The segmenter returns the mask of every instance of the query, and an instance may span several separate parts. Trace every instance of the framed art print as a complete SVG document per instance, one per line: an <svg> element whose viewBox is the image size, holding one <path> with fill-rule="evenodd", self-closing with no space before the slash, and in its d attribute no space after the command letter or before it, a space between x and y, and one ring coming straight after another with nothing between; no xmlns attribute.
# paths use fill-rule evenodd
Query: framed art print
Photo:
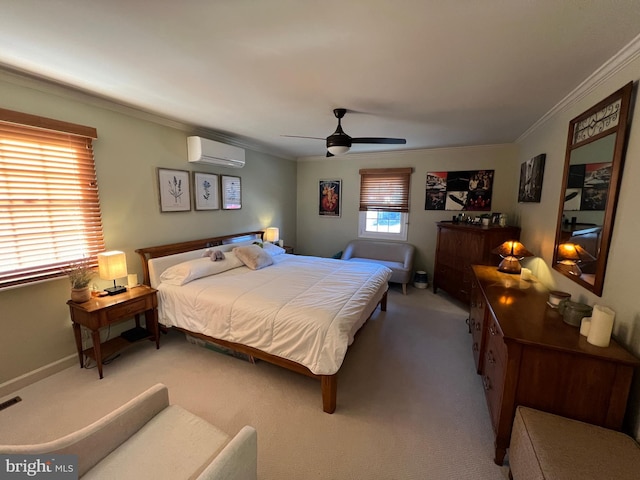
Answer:
<svg viewBox="0 0 640 480"><path fill-rule="evenodd" d="M195 210L216 210L220 209L219 190L219 176L215 174L204 173L198 172L194 172L194 190Z"/></svg>
<svg viewBox="0 0 640 480"><path fill-rule="evenodd" d="M541 200L541 193L546 154L540 154L521 164L518 202L523 203L532 202L539 203Z"/></svg>
<svg viewBox="0 0 640 480"><path fill-rule="evenodd" d="M476 211L491 211L491 205L494 170L475 170L468 171L427 172L426 184L425 210L453 210Z"/></svg>
<svg viewBox="0 0 640 480"><path fill-rule="evenodd" d="M242 205L241 182L241 177L236 176L221 175L222 210L230 210L241 209Z"/></svg>
<svg viewBox="0 0 640 480"><path fill-rule="evenodd" d="M157 169L159 189L159 195L161 212L168 212L191 211L191 205L189 175L188 171L159 168Z"/></svg>
<svg viewBox="0 0 640 480"><path fill-rule="evenodd" d="M332 179L330 180L319 180L319 215L329 217L341 217L341 180L337 179Z"/></svg>

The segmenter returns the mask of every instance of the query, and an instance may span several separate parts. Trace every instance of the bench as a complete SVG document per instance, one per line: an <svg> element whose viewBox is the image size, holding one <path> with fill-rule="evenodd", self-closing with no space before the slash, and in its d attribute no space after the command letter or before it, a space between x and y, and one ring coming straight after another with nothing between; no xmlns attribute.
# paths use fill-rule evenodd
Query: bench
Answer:
<svg viewBox="0 0 640 480"><path fill-rule="evenodd" d="M80 478L125 479L157 478L213 480L255 480L257 476L257 433L253 427L245 426L234 436L229 435L205 420L177 405L170 405L167 386L157 384L92 424L58 439L46 443L26 445L0 445L0 454L32 455L37 454L73 454L78 456L78 468L77 473Z"/></svg>
<svg viewBox="0 0 640 480"><path fill-rule="evenodd" d="M617 431L525 407L519 406L516 410L509 451L510 478L516 480L600 480L604 479L627 480L637 480L640 476L640 445L629 436Z"/></svg>
<svg viewBox="0 0 640 480"><path fill-rule="evenodd" d="M389 281L395 283L402 283L403 294L407 294L407 285L411 280L415 251L415 247L411 244L400 242L388 242L373 240L352 240L348 244L343 253L341 259L350 261L371 262L381 264L388 267L392 270L392 275Z"/></svg>

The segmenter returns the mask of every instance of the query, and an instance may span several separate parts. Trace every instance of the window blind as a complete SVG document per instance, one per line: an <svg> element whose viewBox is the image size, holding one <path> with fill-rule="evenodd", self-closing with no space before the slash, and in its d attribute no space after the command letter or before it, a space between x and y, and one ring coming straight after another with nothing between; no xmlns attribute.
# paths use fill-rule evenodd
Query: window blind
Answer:
<svg viewBox="0 0 640 480"><path fill-rule="evenodd" d="M97 138L96 129L7 110L0 109L0 289L64 275L63 269L71 263L88 258L93 266L97 266L96 254L104 250L102 223L92 144L92 139Z"/></svg>
<svg viewBox="0 0 640 480"><path fill-rule="evenodd" d="M409 201L410 179L414 168L384 168L382 169L361 169L359 172L361 176L360 201L360 211L375 210L380 211L403 212L409 212Z"/></svg>

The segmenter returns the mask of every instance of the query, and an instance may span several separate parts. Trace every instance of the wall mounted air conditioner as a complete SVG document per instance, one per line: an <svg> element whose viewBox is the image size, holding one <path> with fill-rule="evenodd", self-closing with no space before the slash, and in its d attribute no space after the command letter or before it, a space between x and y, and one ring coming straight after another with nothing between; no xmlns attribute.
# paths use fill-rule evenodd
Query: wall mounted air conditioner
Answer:
<svg viewBox="0 0 640 480"><path fill-rule="evenodd" d="M245 150L240 148L215 141L196 136L189 136L187 139L188 162L202 163L227 167L238 168L242 168L245 164Z"/></svg>

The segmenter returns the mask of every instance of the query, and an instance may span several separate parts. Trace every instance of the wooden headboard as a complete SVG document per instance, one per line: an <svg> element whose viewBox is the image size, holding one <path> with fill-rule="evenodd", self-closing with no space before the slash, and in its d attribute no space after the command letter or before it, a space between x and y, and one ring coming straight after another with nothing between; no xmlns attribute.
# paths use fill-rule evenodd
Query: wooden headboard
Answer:
<svg viewBox="0 0 640 480"><path fill-rule="evenodd" d="M195 240L137 249L135 251L140 257L142 264L144 275L144 284L149 285L150 283L148 260L154 258L170 255L237 242L252 239L262 239L264 231L253 231L247 232Z"/></svg>

